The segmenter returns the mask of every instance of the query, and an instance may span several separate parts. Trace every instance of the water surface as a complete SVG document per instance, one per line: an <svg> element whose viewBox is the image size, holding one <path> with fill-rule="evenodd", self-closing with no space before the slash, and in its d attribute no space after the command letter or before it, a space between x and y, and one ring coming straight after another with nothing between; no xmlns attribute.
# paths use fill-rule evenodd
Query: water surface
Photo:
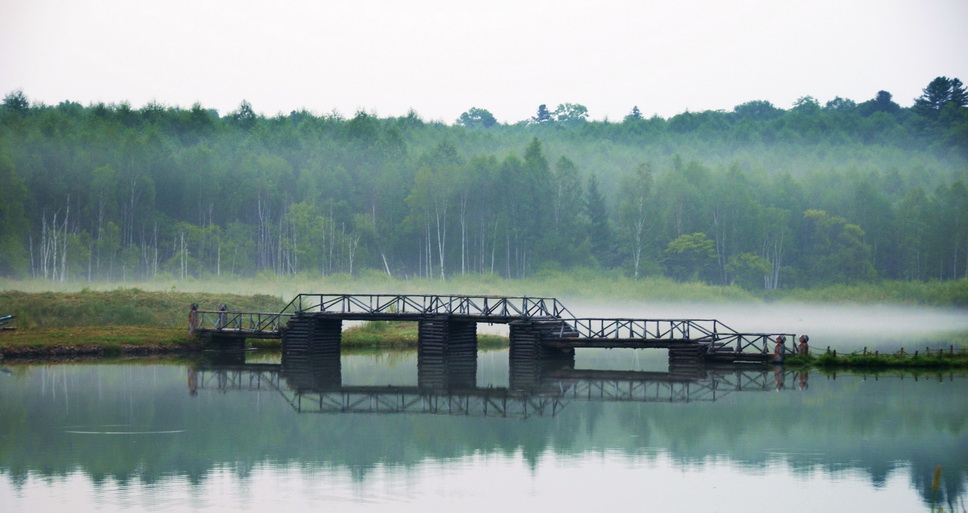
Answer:
<svg viewBox="0 0 968 513"><path fill-rule="evenodd" d="M279 357L254 355L202 364L138 361L32 365L7 363L0 374L0 504L2 511L318 511L523 511L656 510L745 511L780 505L786 511L930 511L932 505L963 510L968 476L968 414L963 404L968 382L962 374L880 375L797 373L768 368L669 370L662 351L588 351L579 352L574 366L509 366L507 351L480 352L476 361L419 366L416 352L344 354L335 370L329 361L297 368L276 366ZM940 465L942 478L932 487L933 474Z"/></svg>

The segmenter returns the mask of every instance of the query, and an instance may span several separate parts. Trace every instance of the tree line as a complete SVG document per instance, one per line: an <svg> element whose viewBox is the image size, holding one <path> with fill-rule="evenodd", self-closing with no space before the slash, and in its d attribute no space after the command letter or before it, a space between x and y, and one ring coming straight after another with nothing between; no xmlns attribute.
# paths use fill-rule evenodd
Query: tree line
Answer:
<svg viewBox="0 0 968 513"><path fill-rule="evenodd" d="M753 100L728 111L687 112L668 118L644 117L636 106L622 121L592 121L582 104L540 105L534 117L514 124L499 124L485 108L472 107L452 124L422 120L417 113L385 118L361 111L350 117L297 111L272 117L258 115L246 101L226 116L197 104L188 109L151 104L136 110L127 105L33 104L21 90L7 94L0 109L0 275L64 281L178 279L282 273L382 273L393 276L445 279L456 274L491 274L514 278L573 268L616 269L632 278L653 275L769 289L879 280L950 280L968 276L968 102L961 80L937 77L909 107L900 107L885 90L861 104L840 97L824 104L805 96L788 109Z"/></svg>

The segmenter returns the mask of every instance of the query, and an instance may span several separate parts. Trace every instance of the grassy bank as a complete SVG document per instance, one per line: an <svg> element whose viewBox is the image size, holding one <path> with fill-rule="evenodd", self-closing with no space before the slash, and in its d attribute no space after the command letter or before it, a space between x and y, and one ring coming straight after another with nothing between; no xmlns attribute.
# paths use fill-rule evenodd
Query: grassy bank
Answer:
<svg viewBox="0 0 968 513"><path fill-rule="evenodd" d="M279 312L288 301L265 295L246 296L225 294L160 291L153 292L137 289L120 289L111 291L49 292L36 293L14 292L0 292L0 311L17 316L11 325L17 329L0 331L0 355L42 355L97 354L112 355L148 352L192 351L199 348L198 340L187 332L188 306L197 301L202 309L216 310L219 303L226 302L230 309L246 311ZM418 335L417 322L370 322L346 329L342 343L345 348L416 348ZM480 335L477 342L481 348L507 347L507 338L490 335ZM266 348L280 347L279 340L252 340L254 346Z"/></svg>
<svg viewBox="0 0 968 513"><path fill-rule="evenodd" d="M888 281L850 285L833 285L808 289L793 289L768 293L763 296L768 299L814 303L849 302L864 304L882 303L948 306L968 306L968 278L954 281L937 282Z"/></svg>
<svg viewBox="0 0 968 513"><path fill-rule="evenodd" d="M30 293L15 291L0 292L0 315L17 315L8 326L17 329L0 331L0 355L11 357L144 354L193 351L200 348L199 341L187 332L187 313L191 302L198 302L203 309L217 309L218 304L224 302L234 309L256 311L277 312L286 304L281 299L265 295L248 296L221 294L121 289L106 291L85 290L75 292L50 292Z"/></svg>
<svg viewBox="0 0 968 513"><path fill-rule="evenodd" d="M839 355L835 352L826 353L819 356L799 356L787 358L784 365L795 368L800 367L826 369L832 370L849 369L883 370L898 369L968 369L968 351L962 349L958 350L908 353L880 354L875 353Z"/></svg>
<svg viewBox="0 0 968 513"><path fill-rule="evenodd" d="M127 354L151 354L194 351L201 348L198 340L190 335L185 329L133 326L77 326L62 328L37 328L0 332L0 357L32 357L89 355L112 356Z"/></svg>
<svg viewBox="0 0 968 513"><path fill-rule="evenodd" d="M411 322L373 321L344 330L342 337L342 346L348 348L416 348L418 337L418 323ZM479 348L499 348L508 346L508 338L499 336L484 334L479 334L477 338Z"/></svg>
<svg viewBox="0 0 968 513"><path fill-rule="evenodd" d="M244 295L198 292L152 291L133 288L104 291L95 291L86 289L76 292L47 292L31 293L16 291L0 292L0 315L17 315L13 323L18 329L119 326L147 326L159 328L187 328L187 316L191 302L198 302L202 310L217 310L219 303L226 303L231 310L262 312L279 312L287 302L278 297L263 295Z"/></svg>

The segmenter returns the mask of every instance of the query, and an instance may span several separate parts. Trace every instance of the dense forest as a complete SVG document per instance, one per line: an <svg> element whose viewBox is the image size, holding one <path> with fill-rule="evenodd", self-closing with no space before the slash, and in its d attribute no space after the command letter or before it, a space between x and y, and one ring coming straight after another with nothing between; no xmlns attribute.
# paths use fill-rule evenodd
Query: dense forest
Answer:
<svg viewBox="0 0 968 513"><path fill-rule="evenodd" d="M513 124L499 124L485 108L471 108L452 123L422 120L417 113L385 118L361 111L351 117L298 111L272 117L258 115L247 101L225 116L198 104L187 110L153 103L136 110L125 104L33 104L22 90L9 93L0 107L0 276L72 281L209 278L218 275L369 273L445 279L456 274L491 274L512 278L577 268L613 270L633 278L662 274L676 279L770 289L880 280L947 280L968 277L968 95L961 80L938 76L909 107L901 107L886 90L861 103L839 97L824 104L807 95L785 110L765 101L749 101L729 111L685 112L669 118L646 117L634 106L623 120L593 121L582 104L540 105L532 118Z"/></svg>

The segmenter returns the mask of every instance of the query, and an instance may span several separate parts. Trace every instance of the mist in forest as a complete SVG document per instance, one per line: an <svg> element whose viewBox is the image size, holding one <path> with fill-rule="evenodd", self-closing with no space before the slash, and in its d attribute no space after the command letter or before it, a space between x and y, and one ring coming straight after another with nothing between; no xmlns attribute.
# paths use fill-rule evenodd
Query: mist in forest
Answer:
<svg viewBox="0 0 968 513"><path fill-rule="evenodd" d="M0 194L4 222L0 224L0 277L42 279L57 282L196 280L262 276L372 275L440 280L473 274L515 279L575 270L619 273L634 279L661 276L680 282L734 285L751 291L861 283L960 280L968 276L968 161L961 128L968 117L968 95L959 79L937 77L910 109L901 107L887 91L872 92L868 101L799 99L789 110L755 99L729 111L686 112L667 118L645 117L634 105L622 121L591 121L581 104L539 105L533 118L501 125L482 108L471 108L452 125L425 120L413 111L405 117L382 118L361 111L352 117L295 112L270 118L259 116L246 101L226 116L197 104L188 110L155 104L136 110L127 105L36 104L22 90L7 94L0 109Z"/></svg>

